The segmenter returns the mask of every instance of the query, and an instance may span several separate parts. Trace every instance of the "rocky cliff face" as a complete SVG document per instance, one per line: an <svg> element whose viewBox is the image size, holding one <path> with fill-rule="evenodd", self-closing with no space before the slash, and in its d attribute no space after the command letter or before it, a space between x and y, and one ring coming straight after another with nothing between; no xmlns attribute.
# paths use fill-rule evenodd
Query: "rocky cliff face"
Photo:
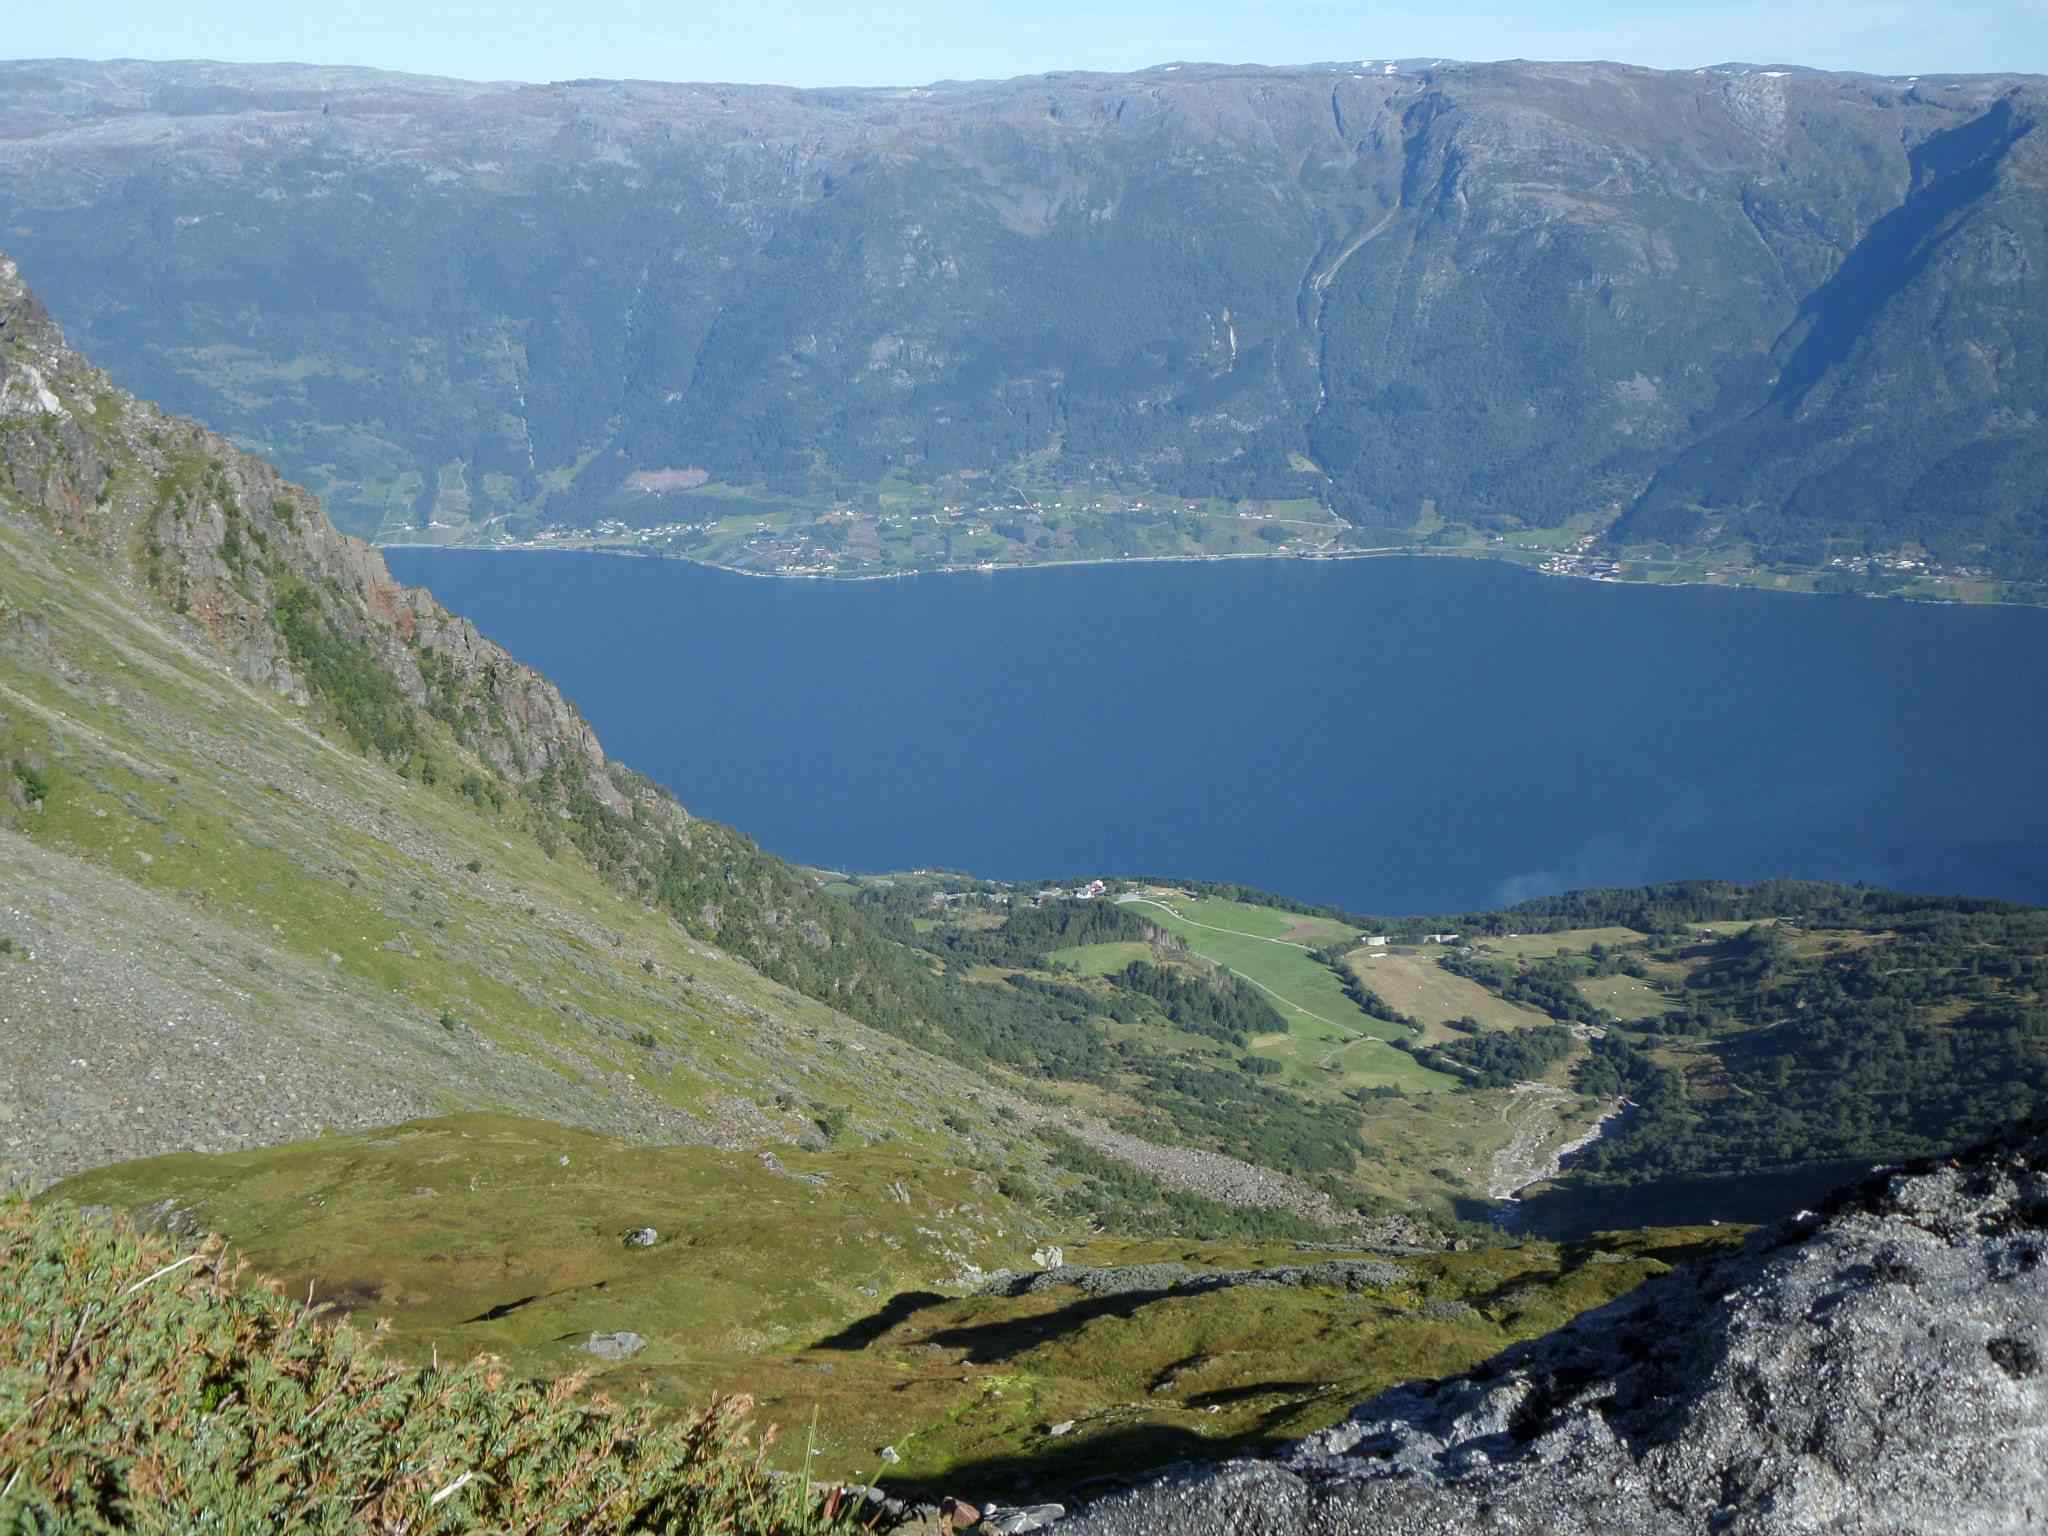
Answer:
<svg viewBox="0 0 2048 1536"><path fill-rule="evenodd" d="M1271 1463L1239 1463L1102 1502L1059 1528L1076 1536L1374 1532L1394 1536L1485 1531L1579 1534L1895 1532L1947 1536L2037 1529L2048 1513L2048 1131L2039 1126L1965 1157L1884 1174L1835 1198L1826 1211L1759 1231L1739 1254L1664 1276L1548 1338L1506 1352L1467 1378L1396 1388Z"/></svg>
<svg viewBox="0 0 2048 1536"><path fill-rule="evenodd" d="M310 495L284 481L269 465L197 425L130 398L73 352L12 261L0 256L0 471L17 498L67 539L92 550L207 636L239 678L308 703L308 668L318 664L278 624L279 605L299 593L305 633L365 647L408 702L447 716L460 738L514 785L532 784L550 772L583 786L615 812L627 809L594 733L553 685L441 607L427 592L397 584L373 548L336 530Z"/></svg>

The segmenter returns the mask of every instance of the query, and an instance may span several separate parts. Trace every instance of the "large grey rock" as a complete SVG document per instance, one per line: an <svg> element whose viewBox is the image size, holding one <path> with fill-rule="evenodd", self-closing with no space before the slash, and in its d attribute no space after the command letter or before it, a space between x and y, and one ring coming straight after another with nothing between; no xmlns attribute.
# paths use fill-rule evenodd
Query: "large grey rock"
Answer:
<svg viewBox="0 0 2048 1536"><path fill-rule="evenodd" d="M615 1332L592 1332L584 1347L586 1352L599 1359L622 1360L630 1358L645 1350L648 1340L635 1332L623 1330Z"/></svg>
<svg viewBox="0 0 2048 1536"><path fill-rule="evenodd" d="M1064 1536L1332 1533L1542 1532L1554 1536L1711 1532L1747 1536L1866 1531L1971 1536L2042 1528L2048 1505L2048 1137L2039 1129L1961 1160L1890 1173L1837 1197L1827 1212L1763 1229L1737 1254L1660 1278L1556 1334L1506 1352L1463 1379L1394 1388L1275 1460L1180 1474L1098 1503L1058 1528Z"/></svg>

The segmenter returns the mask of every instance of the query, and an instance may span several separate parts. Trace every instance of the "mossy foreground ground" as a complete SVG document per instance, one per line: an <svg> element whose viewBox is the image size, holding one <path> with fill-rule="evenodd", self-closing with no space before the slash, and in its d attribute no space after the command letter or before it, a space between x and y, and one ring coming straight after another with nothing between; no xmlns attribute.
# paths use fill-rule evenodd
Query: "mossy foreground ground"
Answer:
<svg viewBox="0 0 2048 1536"><path fill-rule="evenodd" d="M604 1390L682 1414L723 1393L747 1393L783 1432L772 1456L781 1465L930 1492L1014 1496L1292 1437L1333 1421L1366 1395L1402 1380L1453 1373L1620 1294L1733 1229L1621 1235L1566 1249L1540 1244L1386 1259L1399 1279L1375 1288L1241 1286L1191 1295L1152 1285L1108 1297L1067 1285L1016 1298L978 1294L973 1267L1032 1269L1028 1214L971 1169L946 1167L924 1151L879 1146L784 1154L770 1167L758 1154L640 1146L538 1122L474 1115L224 1157L168 1157L101 1170L57 1187L50 1198L141 1209L173 1202L157 1219L226 1233L234 1253L278 1278L287 1295L390 1324L388 1351L415 1365L497 1355L514 1377L559 1378L594 1369ZM1332 1256L1279 1244L1233 1245L1082 1237L1064 1245L1069 1265L1179 1264L1200 1272L1310 1263ZM601 1362L586 1351L593 1332L641 1334L646 1347L628 1360ZM627 1245L624 1232L648 1225L660 1235L651 1248ZM803 1455L815 1413L815 1456Z"/></svg>

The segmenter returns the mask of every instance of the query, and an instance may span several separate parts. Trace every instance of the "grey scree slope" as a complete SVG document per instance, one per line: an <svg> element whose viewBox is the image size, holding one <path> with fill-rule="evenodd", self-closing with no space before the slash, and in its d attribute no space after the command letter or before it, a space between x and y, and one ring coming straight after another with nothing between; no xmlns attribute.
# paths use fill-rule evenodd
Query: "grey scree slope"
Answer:
<svg viewBox="0 0 2048 1536"><path fill-rule="evenodd" d="M1360 1406L1347 1421L1265 1462L1239 1461L1102 1500L1058 1527L1060 1536L1460 1533L1728 1533L1924 1533L1930 1536L2048 1529L2048 1127L2041 1125L1951 1162L1912 1165L1837 1194L1824 1211L1760 1230L1742 1250L1710 1264L1684 1267L1544 1338L1505 1352L1463 1379L1401 1386Z"/></svg>

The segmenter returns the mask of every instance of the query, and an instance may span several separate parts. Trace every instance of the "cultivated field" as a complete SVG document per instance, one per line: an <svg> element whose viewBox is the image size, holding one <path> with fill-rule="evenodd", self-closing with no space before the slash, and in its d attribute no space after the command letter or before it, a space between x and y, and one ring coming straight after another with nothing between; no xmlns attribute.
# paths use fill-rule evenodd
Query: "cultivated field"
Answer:
<svg viewBox="0 0 2048 1536"><path fill-rule="evenodd" d="M1429 945L1418 952L1358 948L1346 956L1346 962L1368 988L1394 1008L1421 1020L1425 1026L1424 1043L1437 1043L1454 1037L1440 1026L1446 1021L1469 1016L1491 1028L1513 1029L1551 1023L1545 1015L1495 996L1477 983L1443 970L1436 960L1444 951Z"/></svg>
<svg viewBox="0 0 2048 1536"><path fill-rule="evenodd" d="M1599 927L1511 937L1490 937L1473 940L1475 948L1515 958L1541 958L1569 951L1583 952L1598 944L1615 947L1642 942L1646 935L1625 927Z"/></svg>
<svg viewBox="0 0 2048 1536"><path fill-rule="evenodd" d="M1577 983L1578 991L1590 1002L1626 1023L1662 1017L1672 1011L1671 1002L1645 981L1626 975L1584 978Z"/></svg>
<svg viewBox="0 0 2048 1536"><path fill-rule="evenodd" d="M1290 1076L1337 1075L1346 1087L1399 1086L1408 1091L1432 1091L1453 1086L1444 1075L1423 1067L1385 1042L1408 1033L1399 1026L1367 1016L1345 995L1341 981L1310 954L1311 944L1355 937L1355 930L1319 919L1302 919L1270 909L1217 900L1175 901L1127 900L1125 905L1186 941L1194 951L1258 986L1287 1020L1289 1034L1261 1037L1254 1049L1291 1067ZM1314 940L1282 936L1302 931L1301 924L1316 924Z"/></svg>
<svg viewBox="0 0 2048 1536"><path fill-rule="evenodd" d="M1073 946L1053 951L1049 958L1057 965L1069 967L1080 975L1092 977L1112 974L1123 970L1132 963L1152 960L1150 945L1139 941L1126 941Z"/></svg>

